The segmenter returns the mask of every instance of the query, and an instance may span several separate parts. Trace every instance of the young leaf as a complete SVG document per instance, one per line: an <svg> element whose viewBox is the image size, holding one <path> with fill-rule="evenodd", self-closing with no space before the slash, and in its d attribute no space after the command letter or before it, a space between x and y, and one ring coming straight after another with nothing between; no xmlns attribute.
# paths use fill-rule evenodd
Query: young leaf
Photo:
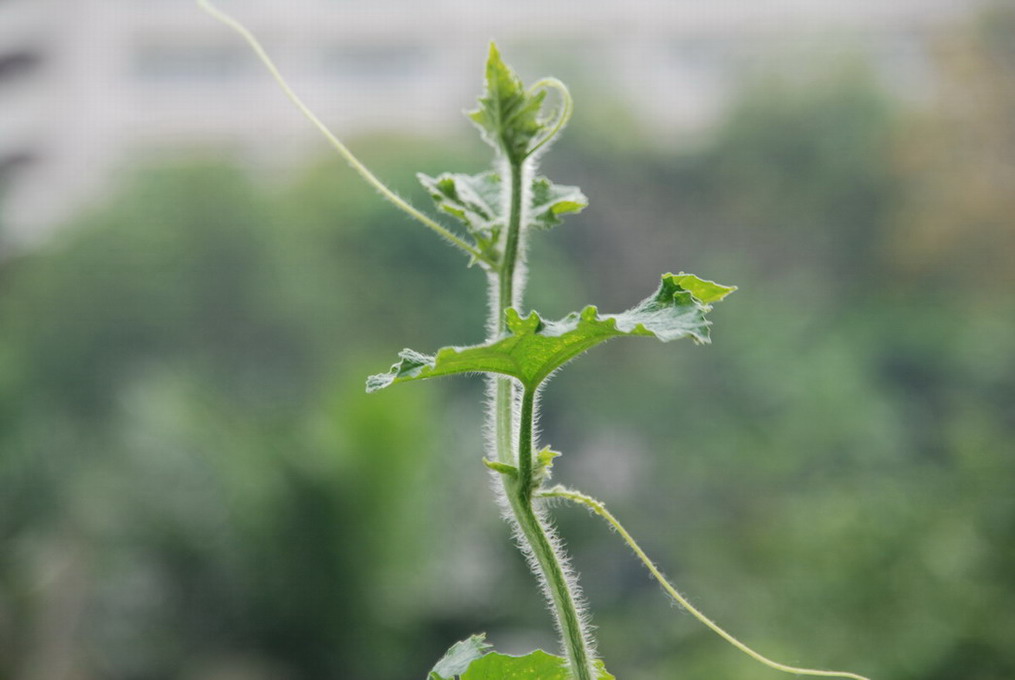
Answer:
<svg viewBox="0 0 1015 680"><path fill-rule="evenodd" d="M732 292L736 290L735 286L731 287L721 285L709 280L703 280L692 274L687 274L683 272L673 277L674 282L685 290L689 292L697 299L705 305L720 301Z"/></svg>
<svg viewBox="0 0 1015 680"><path fill-rule="evenodd" d="M522 318L513 308L506 311L508 332L495 341L464 348L445 347L432 357L405 349L389 372L372 376L367 381L367 391L372 392L394 383L462 373L479 372L497 373L516 378L527 389L534 389L555 370L586 350L611 338L623 336L648 336L667 342L688 336L700 344L709 342L707 313L712 307L690 292L695 290L711 302L718 302L735 289L700 279L692 274L665 274L656 293L624 313L600 315L593 305L557 321L545 321L535 311Z"/></svg>
<svg viewBox="0 0 1015 680"><path fill-rule="evenodd" d="M516 466L497 461L493 461L484 457L482 460L483 464L490 469L499 473L515 477L520 473Z"/></svg>
<svg viewBox="0 0 1015 680"><path fill-rule="evenodd" d="M419 172L417 178L434 200L438 209L460 220L484 252L491 252L506 222L502 197L504 189L501 176L491 171L473 175L446 172L434 178ZM588 200L577 186L557 185L543 176L532 179L530 208L526 213L528 225L547 230L562 223L561 215L579 212L588 205Z"/></svg>
<svg viewBox="0 0 1015 680"><path fill-rule="evenodd" d="M433 668L428 676L428 680L450 680L465 673L471 664L488 653L491 647L485 640L485 634L477 634L452 646Z"/></svg>
<svg viewBox="0 0 1015 680"><path fill-rule="evenodd" d="M417 178L434 200L438 209L460 219L471 233L489 233L503 224L501 199L502 185L501 177L497 173L490 171L474 175L451 173L444 173L436 177L431 177L419 172Z"/></svg>
<svg viewBox="0 0 1015 680"><path fill-rule="evenodd" d="M546 131L547 123L539 115L546 94L544 90L532 93L526 91L519 77L503 62L495 45L491 43L486 67L485 90L479 101L479 108L466 114L479 127L485 140L495 148L504 153L511 162L521 162L528 155L534 139Z"/></svg>
<svg viewBox="0 0 1015 680"><path fill-rule="evenodd" d="M438 209L459 219L472 234L495 236L505 223L502 198L503 184L500 175L492 171L473 175L454 173L444 173L434 178L419 172L417 178L434 200ZM548 178L540 176L532 179L530 208L527 214L529 225L547 230L562 223L561 215L581 212L588 204L588 200L577 186L553 184Z"/></svg>
<svg viewBox="0 0 1015 680"><path fill-rule="evenodd" d="M554 459L562 455L559 451L554 450L547 446L538 452L536 459L536 465L535 472L533 476L533 483L537 486L543 482L547 481L551 478Z"/></svg>
<svg viewBox="0 0 1015 680"><path fill-rule="evenodd" d="M552 184L546 177L536 177L532 183L532 200L529 215L529 223L541 229L549 229L562 223L560 215L579 212L588 206L588 200L578 187Z"/></svg>

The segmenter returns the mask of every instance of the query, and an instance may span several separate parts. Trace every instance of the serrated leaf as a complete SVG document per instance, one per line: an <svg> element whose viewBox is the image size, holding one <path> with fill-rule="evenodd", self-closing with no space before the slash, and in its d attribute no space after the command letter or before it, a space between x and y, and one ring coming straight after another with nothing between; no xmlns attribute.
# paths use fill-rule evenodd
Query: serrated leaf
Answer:
<svg viewBox="0 0 1015 680"><path fill-rule="evenodd" d="M597 674L597 680L616 680L616 678L606 670L604 662L601 660L597 660L592 664Z"/></svg>
<svg viewBox="0 0 1015 680"><path fill-rule="evenodd" d="M709 304L720 301L728 295L736 290L736 286L726 286L707 280L702 279L692 274L680 273L674 277L675 282L681 287L689 292L702 303Z"/></svg>
<svg viewBox="0 0 1015 680"><path fill-rule="evenodd" d="M532 225L542 229L549 229L562 223L560 215L579 212L588 206L588 200L577 186L555 185L543 176L533 179L532 186L532 198L529 216L529 221Z"/></svg>
<svg viewBox="0 0 1015 680"><path fill-rule="evenodd" d="M477 634L452 646L432 669L428 676L428 680L450 680L465 673L470 664L488 654L492 646L485 642L485 634Z"/></svg>
<svg viewBox="0 0 1015 680"><path fill-rule="evenodd" d="M433 199L438 209L460 220L481 246L494 244L505 223L503 192L505 188L501 176L495 172L490 171L474 175L455 173L446 173L433 177L420 173L417 178ZM530 185L531 204L526 214L528 225L547 230L562 223L561 215L579 212L588 205L588 200L577 186L553 184L548 178L540 176L533 179Z"/></svg>
<svg viewBox="0 0 1015 680"><path fill-rule="evenodd" d="M460 680L571 680L572 676L568 670L564 659L539 650L523 656L511 656L498 653L491 653L472 663ZM595 661L598 680L616 680L605 669L601 661Z"/></svg>
<svg viewBox="0 0 1015 680"><path fill-rule="evenodd" d="M479 107L475 110L467 112L467 116L479 127L485 140L508 157L512 162L519 162L527 156L534 139L546 130L546 122L539 116L546 93L542 90L531 94L526 91L521 80L503 61L495 45L491 42L485 73L485 90L479 101Z"/></svg>
<svg viewBox="0 0 1015 680"><path fill-rule="evenodd" d="M544 321L536 311L522 318L513 308L506 311L507 333L495 341L464 348L445 347L432 356L405 349L389 372L372 376L367 381L367 391L371 392L396 383L462 373L485 372L501 374L516 378L528 389L534 389L555 370L588 349L611 338L623 336L649 336L665 342L688 337L700 344L709 342L707 313L711 307L691 293L690 289L697 290L716 302L736 289L703 280L691 274L665 274L657 291L630 310L619 314L600 314L593 305L557 321Z"/></svg>
<svg viewBox="0 0 1015 680"><path fill-rule="evenodd" d="M473 175L454 173L444 173L436 177L431 177L421 173L416 176L434 200L438 209L457 218L473 233L490 233L503 226L502 191L502 183L500 175L492 171Z"/></svg>
<svg viewBox="0 0 1015 680"><path fill-rule="evenodd" d="M554 450L547 446L538 452L536 459L536 469L533 480L536 485L551 478L554 459L562 455L559 451Z"/></svg>

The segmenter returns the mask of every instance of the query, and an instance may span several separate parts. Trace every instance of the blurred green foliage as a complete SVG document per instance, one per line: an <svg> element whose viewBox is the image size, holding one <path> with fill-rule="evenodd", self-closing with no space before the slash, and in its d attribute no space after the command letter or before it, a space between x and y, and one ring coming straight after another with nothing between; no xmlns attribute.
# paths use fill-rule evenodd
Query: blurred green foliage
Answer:
<svg viewBox="0 0 1015 680"><path fill-rule="evenodd" d="M69 668L109 680L248 678L404 678L429 666L450 643L482 628L503 648L550 644L549 619L489 500L482 465L478 379L365 396L362 377L384 369L403 343L424 349L483 338L483 275L462 267L458 255L392 211L337 164L322 165L280 187L259 184L234 167L197 163L144 170L120 196L38 249L0 263L0 678L57 678ZM741 286L716 319L711 348L616 345L576 363L545 391L544 439L563 453L556 476L603 499L696 603L752 645L777 658L903 680L1009 680L1015 676L1015 449L1015 304L1001 260L1013 262L1011 193L998 184L987 221L940 188L948 166L914 167L913 158L950 158L971 134L991 139L994 121L905 112L859 68L819 83L767 83L749 91L711 140L683 156L648 148L561 143L546 169L591 197L589 211L533 248L531 303L552 318L588 302L619 309L642 293L657 271L687 269ZM601 651L615 674L627 679L769 677L672 608L615 537L573 509L557 511L600 626ZM479 169L482 149L387 138L356 145L380 175L423 206L412 173ZM963 151L988 150L1015 165L1015 148L981 143ZM904 243L940 243L947 233L948 258L935 248L905 249ZM971 275L986 242L999 251ZM928 194L944 205L926 222ZM982 48L1012 56L995 36ZM955 133L913 137L926 126Z"/></svg>

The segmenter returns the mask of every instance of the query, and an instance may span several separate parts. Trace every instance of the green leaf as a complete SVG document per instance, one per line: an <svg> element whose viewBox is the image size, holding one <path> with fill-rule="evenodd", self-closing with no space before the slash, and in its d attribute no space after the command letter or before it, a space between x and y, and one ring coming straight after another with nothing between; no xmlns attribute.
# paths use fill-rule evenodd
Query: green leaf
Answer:
<svg viewBox="0 0 1015 680"><path fill-rule="evenodd" d="M496 461L493 461L484 457L482 460L483 464L490 469L502 474L506 474L515 477L518 475L518 469L516 466Z"/></svg>
<svg viewBox="0 0 1015 680"><path fill-rule="evenodd" d="M467 112L467 116L479 127L485 140L495 148L501 151L513 162L520 162L527 156L535 138L547 130L547 122L539 115L546 95L544 89L530 94L525 90L521 80L502 60L495 44L491 43L485 73L485 90L479 101L479 107L475 110Z"/></svg>
<svg viewBox="0 0 1015 680"><path fill-rule="evenodd" d="M708 280L704 280L692 274L681 273L673 278L676 284L689 292L697 299L703 303L708 304L720 301L737 289L735 286L724 286Z"/></svg>
<svg viewBox="0 0 1015 680"><path fill-rule="evenodd" d="M599 343L619 336L649 336L665 342L687 337L700 344L709 342L707 313L711 306L690 292L696 290L711 301L719 301L735 289L703 280L691 274L664 274L658 291L624 313L601 315L593 305L557 321L545 321L535 311L522 318L513 308L506 311L507 333L495 341L464 348L445 347L432 356L405 349L389 372L367 378L367 391L372 392L396 383L462 373L481 372L497 373L516 378L526 389L534 389L554 371L575 357Z"/></svg>
<svg viewBox="0 0 1015 680"><path fill-rule="evenodd" d="M532 200L529 215L529 223L541 229L549 229L562 223L560 215L579 212L588 206L588 200L578 187L552 184L546 177L538 177L532 181Z"/></svg>
<svg viewBox="0 0 1015 680"><path fill-rule="evenodd" d="M504 186L500 175L492 171L473 175L454 173L446 173L433 177L420 173L417 178L436 203L437 208L461 221L480 247L486 252L491 252L506 222L504 211ZM531 201L526 216L528 225L547 230L562 223L561 215L579 212L588 205L588 200L577 186L557 185L542 176L533 179L530 186Z"/></svg>
<svg viewBox="0 0 1015 680"><path fill-rule="evenodd" d="M502 191L501 177L496 173L491 171L473 175L444 173L434 178L420 173L416 176L433 198L438 209L451 215L462 221L471 233L489 233L494 232L503 226Z"/></svg>
<svg viewBox="0 0 1015 680"><path fill-rule="evenodd" d="M523 656L511 656L498 653L492 653L471 664L466 672L460 680L571 680L571 676L566 667L564 659L539 650Z"/></svg>
<svg viewBox="0 0 1015 680"><path fill-rule="evenodd" d="M537 650L523 656L514 656L490 652L491 646L485 642L485 635L479 634L453 645L428 675L428 680L572 680L563 658ZM602 660L596 660L594 664L597 680L616 680L606 670Z"/></svg>
<svg viewBox="0 0 1015 680"><path fill-rule="evenodd" d="M597 673L597 680L616 680L615 677L606 670L604 662L601 660L596 660L593 665Z"/></svg>
<svg viewBox="0 0 1015 680"><path fill-rule="evenodd" d="M536 459L536 469L533 477L533 481L536 486L550 479L552 475L552 470L554 463L554 459L562 455L559 451L554 450L547 446L538 452Z"/></svg>
<svg viewBox="0 0 1015 680"><path fill-rule="evenodd" d="M494 234L504 226L503 193L504 189L501 176L495 172L489 171L475 175L445 173L433 178L420 172L416 177L434 200L438 209L459 219L471 233ZM531 200L528 217L530 225L546 229L562 224L561 215L577 213L587 207L588 200L577 186L553 184L548 178L540 176L533 179L531 185Z"/></svg>
<svg viewBox="0 0 1015 680"><path fill-rule="evenodd" d="M571 680L572 676L566 667L566 663L563 658L549 654L540 649L524 656L511 656L498 653L491 653L473 662L459 680ZM605 669L601 661L595 661L598 680L616 680Z"/></svg>
<svg viewBox="0 0 1015 680"><path fill-rule="evenodd" d="M471 664L488 653L491 648L485 641L485 634L477 634L452 646L433 668L428 676L428 680L450 680L465 673Z"/></svg>

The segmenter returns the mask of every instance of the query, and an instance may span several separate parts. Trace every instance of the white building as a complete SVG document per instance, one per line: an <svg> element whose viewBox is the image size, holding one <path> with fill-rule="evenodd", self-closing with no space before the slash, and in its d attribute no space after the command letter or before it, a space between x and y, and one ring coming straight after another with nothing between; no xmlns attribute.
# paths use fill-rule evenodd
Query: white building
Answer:
<svg viewBox="0 0 1015 680"><path fill-rule="evenodd" d="M461 112L479 92L486 42L496 38L510 62L528 78L555 73L627 98L643 124L662 133L691 129L713 119L742 75L799 59L826 58L836 44L873 54L889 76L920 83L925 37L937 26L971 10L969 0L715 0L707 3L696 0L517 0L509 4L490 0L371 0L218 0L224 10L235 13L259 35L293 85L324 120L343 136L381 129L417 130L428 135L462 128ZM199 11L190 0L0 0L0 182L7 175L2 220L12 241L33 241L107 189L133 153L206 144L235 151L256 162L289 162L322 149L314 130L298 115L237 36Z"/></svg>

